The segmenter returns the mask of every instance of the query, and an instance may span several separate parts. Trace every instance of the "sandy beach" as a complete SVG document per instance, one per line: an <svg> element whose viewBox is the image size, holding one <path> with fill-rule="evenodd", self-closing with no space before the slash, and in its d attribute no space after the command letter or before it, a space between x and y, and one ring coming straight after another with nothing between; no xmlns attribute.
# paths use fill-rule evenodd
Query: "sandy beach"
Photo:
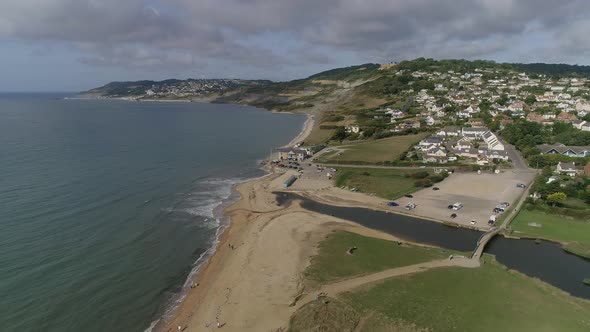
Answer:
<svg viewBox="0 0 590 332"><path fill-rule="evenodd" d="M306 292L301 277L320 241L330 232L337 229L346 230L370 236L395 240L392 236L362 227L343 220L303 210L296 202L286 207L277 206L274 195L270 192L280 189L285 174L278 173L237 185L241 199L225 210L232 222L221 237L218 249L198 276L197 285L191 289L178 310L175 319L156 329L162 331L177 331L179 326L184 331L212 331L220 329L226 331L272 331L287 327L290 317L296 309L293 305L296 298Z"/></svg>

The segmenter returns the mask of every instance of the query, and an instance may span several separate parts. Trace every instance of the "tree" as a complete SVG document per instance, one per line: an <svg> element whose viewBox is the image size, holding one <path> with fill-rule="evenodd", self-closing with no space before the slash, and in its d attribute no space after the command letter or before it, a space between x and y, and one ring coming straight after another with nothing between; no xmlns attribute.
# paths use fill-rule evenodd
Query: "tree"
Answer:
<svg viewBox="0 0 590 332"><path fill-rule="evenodd" d="M346 132L344 127L338 127L335 132L332 138L332 139L337 140L341 142L346 138Z"/></svg>
<svg viewBox="0 0 590 332"><path fill-rule="evenodd" d="M534 104L537 100L536 101L536 96L531 94L532 95L528 95L525 99L524 101L528 106L529 104L529 106Z"/></svg>
<svg viewBox="0 0 590 332"><path fill-rule="evenodd" d="M561 192L555 192L553 193L548 195L547 198L547 202L552 205L554 206L557 205L562 202L567 198L567 195L565 193Z"/></svg>

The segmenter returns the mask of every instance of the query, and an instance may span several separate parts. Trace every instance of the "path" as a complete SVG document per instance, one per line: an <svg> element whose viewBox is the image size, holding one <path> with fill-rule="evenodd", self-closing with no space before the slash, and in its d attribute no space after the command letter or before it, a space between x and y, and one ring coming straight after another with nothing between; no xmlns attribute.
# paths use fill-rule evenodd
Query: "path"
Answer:
<svg viewBox="0 0 590 332"><path fill-rule="evenodd" d="M307 294L298 301L297 308L313 300L316 294L324 293L329 296L334 296L340 293L352 290L363 285L398 276L426 271L433 268L446 267L456 267L475 268L480 266L479 260L475 260L464 257L456 257L452 259L446 259L433 261L395 268L375 273L324 285L318 290L310 294Z"/></svg>

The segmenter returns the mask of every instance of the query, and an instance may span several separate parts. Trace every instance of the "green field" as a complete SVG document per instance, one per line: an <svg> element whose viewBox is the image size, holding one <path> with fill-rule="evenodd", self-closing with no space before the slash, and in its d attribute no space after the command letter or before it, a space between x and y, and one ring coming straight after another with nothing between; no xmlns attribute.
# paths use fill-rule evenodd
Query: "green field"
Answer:
<svg viewBox="0 0 590 332"><path fill-rule="evenodd" d="M376 311L392 318L414 323L419 326L435 331L590 331L590 302L574 298L555 288L515 272L507 271L505 267L488 257L484 266L477 269L455 268L443 268L391 279L377 285L342 295L342 300L348 303L360 313Z"/></svg>
<svg viewBox="0 0 590 332"><path fill-rule="evenodd" d="M590 222L575 219L548 213L544 211L522 209L517 216L512 222L510 226L516 236L546 239L562 243L567 250L583 256L590 257ZM542 227L529 226L529 222L541 225Z"/></svg>
<svg viewBox="0 0 590 332"><path fill-rule="evenodd" d="M590 302L573 297L554 287L516 272L509 270L489 256L485 256L485 265L474 269L454 267L433 269L409 275L391 278L384 281L365 285L351 291L339 294L334 298L321 298L305 305L294 314L290 326L290 331L488 331L590 331ZM331 235L322 244L307 273L307 278L330 280L381 270L391 267L413 264L422 261L447 256L448 252L438 249L402 246L386 241L366 238L348 233L338 232ZM347 256L345 250L352 245L358 246L357 257Z"/></svg>
<svg viewBox="0 0 590 332"><path fill-rule="evenodd" d="M346 163L351 164L357 162L367 164L376 164L386 162L390 162L398 160L401 154L409 149L429 134L421 133L415 135L397 136L371 141L350 145L345 145L338 148L345 150L339 154L333 155L322 158L317 162L326 163Z"/></svg>
<svg viewBox="0 0 590 332"><path fill-rule="evenodd" d="M318 127L314 127L309 135L310 136L307 136L305 140L305 144L306 146L310 146L322 144L328 142L330 139L334 134L335 130L333 129L321 129Z"/></svg>
<svg viewBox="0 0 590 332"><path fill-rule="evenodd" d="M322 283L373 272L439 259L450 256L451 252L446 250L416 246L361 236L357 234L346 232L336 232L329 235L320 245L318 255L313 258L305 273L306 279L318 283ZM358 248L353 255L347 255L347 250L352 247Z"/></svg>
<svg viewBox="0 0 590 332"><path fill-rule="evenodd" d="M374 193L378 196L383 198L392 200L421 189L415 186L416 178L407 177L404 175L415 173L416 171L401 170L395 169L349 168L343 167L338 169L335 178L335 186L342 187L356 188L365 193Z"/></svg>

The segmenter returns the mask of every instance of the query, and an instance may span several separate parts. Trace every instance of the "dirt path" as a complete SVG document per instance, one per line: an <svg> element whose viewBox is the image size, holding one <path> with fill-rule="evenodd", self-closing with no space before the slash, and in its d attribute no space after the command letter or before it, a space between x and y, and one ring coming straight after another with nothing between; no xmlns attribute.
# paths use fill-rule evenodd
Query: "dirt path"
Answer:
<svg viewBox="0 0 590 332"><path fill-rule="evenodd" d="M458 257L451 260L447 259L433 261L407 266L390 269L383 271L346 280L325 285L313 293L307 294L298 301L297 307L300 307L314 299L318 294L323 293L329 296L334 296L340 293L348 291L367 284L398 276L426 271L430 269L442 267L456 267L475 268L480 266L479 261L463 257Z"/></svg>

